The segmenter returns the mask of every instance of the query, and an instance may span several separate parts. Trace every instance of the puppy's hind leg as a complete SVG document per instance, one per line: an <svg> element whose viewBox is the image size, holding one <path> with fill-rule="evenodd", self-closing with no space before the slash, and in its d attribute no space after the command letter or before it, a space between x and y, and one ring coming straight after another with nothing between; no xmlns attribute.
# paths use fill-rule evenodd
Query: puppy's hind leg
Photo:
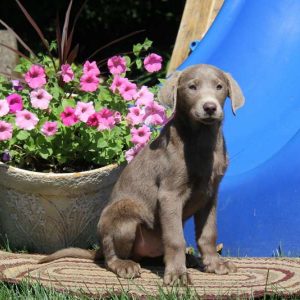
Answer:
<svg viewBox="0 0 300 300"><path fill-rule="evenodd" d="M143 215L141 206L135 201L129 199L126 199L114 202L105 209L102 214L98 226L98 230L107 268L122 278L134 278L140 276L140 265L132 260L129 259L132 255L133 248L136 236L136 228L142 221Z"/></svg>

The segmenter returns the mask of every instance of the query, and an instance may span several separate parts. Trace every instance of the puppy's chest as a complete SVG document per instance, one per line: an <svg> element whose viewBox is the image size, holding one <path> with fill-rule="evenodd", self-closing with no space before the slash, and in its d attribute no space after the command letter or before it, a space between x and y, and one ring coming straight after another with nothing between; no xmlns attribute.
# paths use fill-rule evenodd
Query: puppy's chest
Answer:
<svg viewBox="0 0 300 300"><path fill-rule="evenodd" d="M191 190L191 194L201 194L210 196L215 188L222 178L226 170L228 164L227 159L226 153L222 152L215 151L208 155L199 155L191 159L188 166L186 170L187 181L189 189Z"/></svg>
<svg viewBox="0 0 300 300"><path fill-rule="evenodd" d="M227 164L227 160L225 152L222 160L218 154L212 162L211 167L203 168L203 164L199 163L198 168L193 169L188 177L188 193L184 203L183 218L184 220L192 215L209 201L213 199L216 195L218 188L218 186L226 170ZM199 167L202 171L197 171Z"/></svg>
<svg viewBox="0 0 300 300"><path fill-rule="evenodd" d="M193 153L185 160L186 166L186 173L188 178L190 178L191 183L199 184L205 178L209 178L213 179L216 175L218 177L223 176L227 168L228 162L226 153L222 150L216 150L209 152L210 151L199 153Z"/></svg>

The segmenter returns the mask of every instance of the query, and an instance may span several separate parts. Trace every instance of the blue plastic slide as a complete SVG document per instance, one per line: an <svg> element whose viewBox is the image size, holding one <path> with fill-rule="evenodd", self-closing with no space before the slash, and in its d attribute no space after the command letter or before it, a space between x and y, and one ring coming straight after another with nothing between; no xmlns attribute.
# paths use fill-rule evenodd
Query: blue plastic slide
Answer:
<svg viewBox="0 0 300 300"><path fill-rule="evenodd" d="M238 81L245 95L246 105L238 111L236 118L232 115L228 101L225 111L224 133L230 158L230 166L221 186L219 195L218 220L219 241L224 244L224 254L244 256L268 256L281 254L296 256L300 256L300 87L300 0L226 0L210 30L179 69L195 64L208 63L227 71ZM195 246L193 223L191 219L186 225L185 232L187 243Z"/></svg>

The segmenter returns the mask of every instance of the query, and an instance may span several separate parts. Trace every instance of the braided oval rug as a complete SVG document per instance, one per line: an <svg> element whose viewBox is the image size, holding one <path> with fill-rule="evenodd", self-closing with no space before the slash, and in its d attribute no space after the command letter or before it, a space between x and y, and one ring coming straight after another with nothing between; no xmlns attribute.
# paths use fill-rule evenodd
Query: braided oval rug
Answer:
<svg viewBox="0 0 300 300"><path fill-rule="evenodd" d="M84 293L91 296L99 297L113 291L115 293L125 291L137 296L157 295L160 289L171 289L162 286L163 267L148 267L142 270L141 278L132 280L120 279L112 273L105 270L105 268L85 259L65 258L49 263L40 265L36 263L44 255L17 254L0 251L0 280L13 283L17 283L23 280L34 282L36 281L45 286L53 288L59 291L66 291L74 293ZM296 295L300 295L300 259L294 258L230 258L238 267L237 273L226 275L217 275L204 273L196 269L188 269L192 277L193 283L191 287L198 295L205 299L219 299L237 297L246 297L261 296L266 292L271 294Z"/></svg>

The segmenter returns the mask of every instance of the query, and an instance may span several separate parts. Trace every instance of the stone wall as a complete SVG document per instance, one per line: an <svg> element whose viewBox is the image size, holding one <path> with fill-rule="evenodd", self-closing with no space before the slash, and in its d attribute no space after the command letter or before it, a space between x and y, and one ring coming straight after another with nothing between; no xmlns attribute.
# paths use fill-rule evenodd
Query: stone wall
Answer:
<svg viewBox="0 0 300 300"><path fill-rule="evenodd" d="M16 65L18 57L14 52L0 45L0 72L2 72L10 74L14 69ZM17 43L16 39L13 34L6 30L0 30L0 43L2 43L15 49L17 49Z"/></svg>

